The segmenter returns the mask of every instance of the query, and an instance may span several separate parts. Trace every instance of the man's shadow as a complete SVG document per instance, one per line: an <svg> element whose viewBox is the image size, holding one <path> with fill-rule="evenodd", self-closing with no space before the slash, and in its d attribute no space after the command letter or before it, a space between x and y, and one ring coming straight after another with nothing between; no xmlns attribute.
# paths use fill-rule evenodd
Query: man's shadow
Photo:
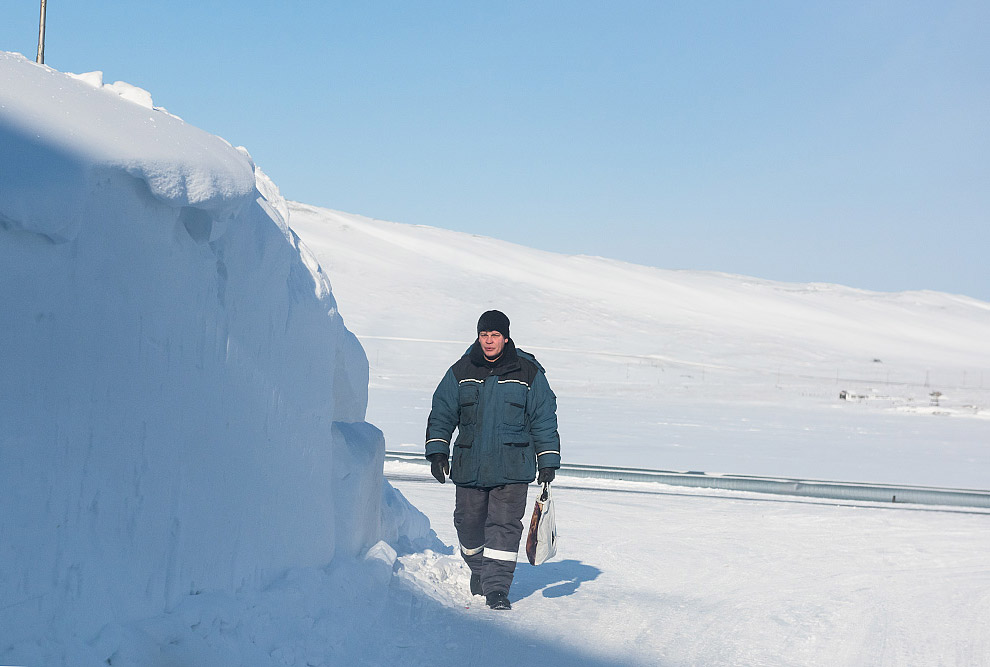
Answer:
<svg viewBox="0 0 990 667"><path fill-rule="evenodd" d="M512 597L521 600L541 590L543 597L552 598L568 596L574 593L583 582L591 581L601 574L602 570L576 560L549 561L535 567L526 562L520 563L516 569L512 585Z"/></svg>

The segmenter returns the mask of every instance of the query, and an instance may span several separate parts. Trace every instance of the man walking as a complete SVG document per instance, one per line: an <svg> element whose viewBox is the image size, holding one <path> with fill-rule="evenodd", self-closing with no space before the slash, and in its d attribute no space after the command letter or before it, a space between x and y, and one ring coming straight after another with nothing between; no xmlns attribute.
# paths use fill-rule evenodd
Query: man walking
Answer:
<svg viewBox="0 0 990 667"><path fill-rule="evenodd" d="M512 581L523 524L528 486L537 476L540 483L552 481L560 464L559 437L557 430L556 399L546 379L544 369L532 355L517 349L509 336L509 320L502 312L494 310L483 313L477 324L478 338L464 356L449 368L434 393L426 437L426 455L435 479L444 484L447 473L456 486L454 521L462 556L472 570L470 585L472 594L485 596L487 605L493 609L512 609L507 595ZM456 427L457 433L451 461L451 437Z"/></svg>

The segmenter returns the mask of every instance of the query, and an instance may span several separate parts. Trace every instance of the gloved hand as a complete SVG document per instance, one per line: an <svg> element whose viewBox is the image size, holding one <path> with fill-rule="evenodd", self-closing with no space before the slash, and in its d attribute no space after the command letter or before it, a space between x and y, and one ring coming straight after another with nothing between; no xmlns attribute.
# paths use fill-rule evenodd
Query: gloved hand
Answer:
<svg viewBox="0 0 990 667"><path fill-rule="evenodd" d="M427 457L431 464L431 474L441 483L445 483L445 475L449 475L449 464L448 455L441 453L433 453Z"/></svg>
<svg viewBox="0 0 990 667"><path fill-rule="evenodd" d="M556 468L540 468L537 482L541 484L545 483L549 483L553 481L555 477Z"/></svg>

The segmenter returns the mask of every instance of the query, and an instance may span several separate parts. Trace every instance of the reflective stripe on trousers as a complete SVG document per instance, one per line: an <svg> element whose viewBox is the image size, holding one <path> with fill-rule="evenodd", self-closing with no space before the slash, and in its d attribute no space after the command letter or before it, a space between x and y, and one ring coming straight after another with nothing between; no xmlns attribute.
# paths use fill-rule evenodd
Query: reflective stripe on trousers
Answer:
<svg viewBox="0 0 990 667"><path fill-rule="evenodd" d="M523 528L522 519L525 513L528 485L521 483L489 488L456 487L454 521L462 556L474 573L480 575L484 592L508 592L512 581Z"/></svg>

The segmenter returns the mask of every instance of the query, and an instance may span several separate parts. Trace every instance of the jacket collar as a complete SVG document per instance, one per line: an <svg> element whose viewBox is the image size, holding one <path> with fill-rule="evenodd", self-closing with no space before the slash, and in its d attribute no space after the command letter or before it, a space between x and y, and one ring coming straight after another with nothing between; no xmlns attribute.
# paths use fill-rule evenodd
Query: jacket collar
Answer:
<svg viewBox="0 0 990 667"><path fill-rule="evenodd" d="M519 357L513 342L510 338L506 343L501 357L497 360L493 362L486 359L479 343L477 339L467 352L467 355L475 366L483 368L492 368L495 374L502 374L515 369L519 366Z"/></svg>

